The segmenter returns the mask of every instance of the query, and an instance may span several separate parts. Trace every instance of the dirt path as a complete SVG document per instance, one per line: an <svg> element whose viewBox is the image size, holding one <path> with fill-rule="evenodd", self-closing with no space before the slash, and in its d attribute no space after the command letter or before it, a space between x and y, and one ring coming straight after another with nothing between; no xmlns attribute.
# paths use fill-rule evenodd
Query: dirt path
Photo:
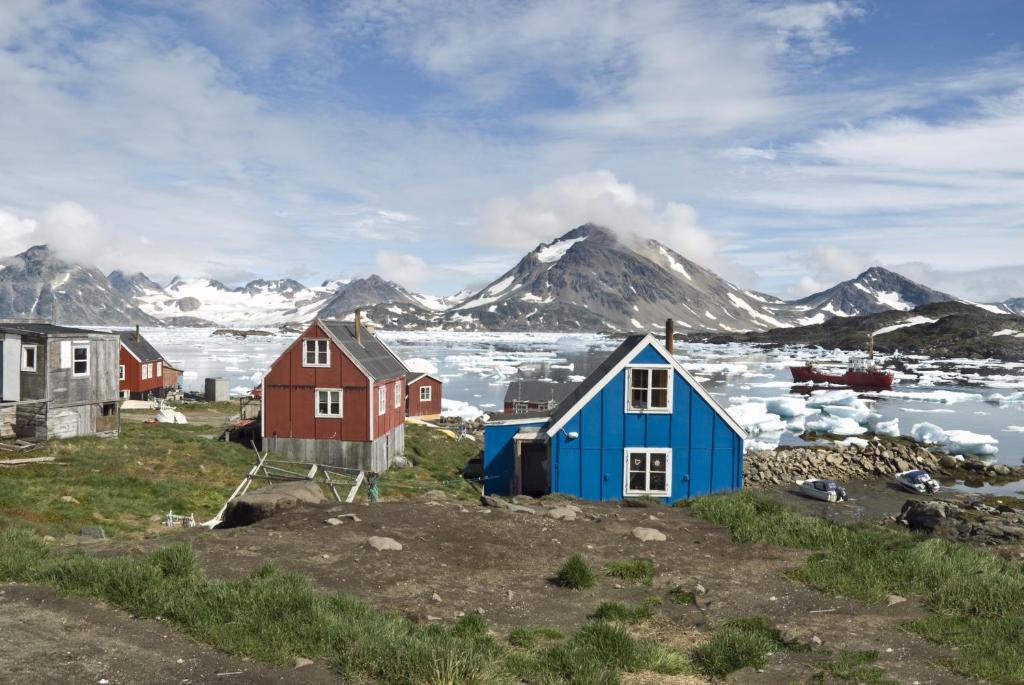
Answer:
<svg viewBox="0 0 1024 685"><path fill-rule="evenodd" d="M274 667L227 655L195 643L159 621L133 619L127 614L85 599L60 597L47 588L8 585L0 587L0 666L0 682L66 685L70 683L155 684L253 683L261 684L304 682L313 684L338 683L337 677L324 667L316 664L299 669Z"/></svg>
<svg viewBox="0 0 1024 685"><path fill-rule="evenodd" d="M362 505L327 505L296 509L250 527L223 531L188 531L181 536L194 544L205 568L212 576L235 577L269 561L307 576L323 590L347 592L418 622L450 621L462 614L480 610L500 634L517 625L556 626L571 634L602 601L639 602L651 595L661 600L659 622L642 630L655 630L660 638L683 649L693 645L699 629L722 619L763 615L771 618L787 635L811 642L816 636L822 643L809 654L778 655L762 673L742 672L732 675L732 683L805 683L818 669L816 662L841 649L878 650L880 666L901 683L969 683L936 665L953 653L901 631L898 623L925 613L913 600L889 607L828 596L786 579L783 572L804 562L805 552L731 543L725 529L696 519L686 509L622 508L612 505L582 505L587 516L573 522L450 502L417 501ZM595 588L577 593L553 586L548 579L573 552L582 552L596 567L617 559L652 558L657 572L653 588L638 587L603 576ZM667 599L672 587L694 590L698 584L706 589L695 606L678 606ZM405 548L398 552L375 552L365 541L373 534L397 539ZM656 527L668 536L667 542L642 543L630 534L635 526ZM339 513L354 513L362 520L331 527L324 520ZM102 553L115 553L168 542L163 540L127 546L105 545Z"/></svg>

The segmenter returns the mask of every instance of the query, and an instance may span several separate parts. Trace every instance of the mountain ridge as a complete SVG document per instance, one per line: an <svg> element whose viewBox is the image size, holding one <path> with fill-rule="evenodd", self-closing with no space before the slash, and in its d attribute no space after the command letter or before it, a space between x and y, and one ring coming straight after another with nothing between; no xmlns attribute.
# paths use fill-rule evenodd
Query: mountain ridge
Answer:
<svg viewBox="0 0 1024 685"><path fill-rule="evenodd" d="M309 288L295 279L255 279L234 288L214 279L175 277L164 287L140 272L111 271L107 276L92 268L60 261L43 245L1 261L36 264L18 289L0 269L0 316L49 316L56 302L63 303L55 317L61 322L99 325L144 324L242 326L251 327L306 323L317 316L348 318L356 307L362 307L369 319L386 328L514 331L519 330L595 332L618 334L661 330L667 317L675 319L679 333L763 331L819 324L829 320L890 311L906 311L919 305L957 300L878 265L823 291L790 301L738 286L654 239L624 238L606 227L586 223L526 253L516 264L476 292L445 298L416 293L377 274L351 280L337 278ZM1024 311L1024 298L1011 299L997 305L973 305L992 312ZM54 295L51 283L76 279L78 299L64 290Z"/></svg>

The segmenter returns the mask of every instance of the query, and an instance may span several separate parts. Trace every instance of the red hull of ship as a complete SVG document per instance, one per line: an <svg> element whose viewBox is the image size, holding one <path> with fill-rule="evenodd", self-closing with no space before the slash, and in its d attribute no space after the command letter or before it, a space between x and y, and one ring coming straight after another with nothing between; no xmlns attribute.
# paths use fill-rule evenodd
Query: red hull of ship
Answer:
<svg viewBox="0 0 1024 685"><path fill-rule="evenodd" d="M867 371L848 371L841 375L824 373L811 366L795 366L790 368L794 382L800 383L804 382L829 383L861 388L878 389L889 389L895 377L890 373L878 371L873 372Z"/></svg>

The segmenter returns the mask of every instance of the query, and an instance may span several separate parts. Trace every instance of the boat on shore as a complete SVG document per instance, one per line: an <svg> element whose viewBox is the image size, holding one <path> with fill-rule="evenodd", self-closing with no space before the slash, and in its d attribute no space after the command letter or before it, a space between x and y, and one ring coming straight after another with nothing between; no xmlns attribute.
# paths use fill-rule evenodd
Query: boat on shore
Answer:
<svg viewBox="0 0 1024 685"><path fill-rule="evenodd" d="M808 497L829 502L838 502L848 499L846 491L836 481L828 479L808 479L795 481L801 493Z"/></svg>
<svg viewBox="0 0 1024 685"><path fill-rule="evenodd" d="M897 473L895 476L896 483L908 491L920 494L933 494L940 489L939 483L926 472L919 469L915 469Z"/></svg>
<svg viewBox="0 0 1024 685"><path fill-rule="evenodd" d="M822 370L809 361L804 366L791 366L790 370L795 383L826 383L847 386L853 388L869 390L886 390L891 388L895 377L893 373L883 370L874 363L873 336L869 338L867 359L860 358L852 359L844 373L840 374Z"/></svg>

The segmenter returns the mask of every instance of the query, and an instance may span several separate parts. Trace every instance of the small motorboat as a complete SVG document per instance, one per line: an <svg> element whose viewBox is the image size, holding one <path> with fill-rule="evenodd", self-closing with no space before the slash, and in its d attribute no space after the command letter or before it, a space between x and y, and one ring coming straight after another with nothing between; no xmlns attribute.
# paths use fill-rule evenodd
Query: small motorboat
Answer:
<svg viewBox="0 0 1024 685"><path fill-rule="evenodd" d="M836 481L827 479L809 479L805 480L797 480L796 484L800 490L801 494L813 498L829 502L837 502L849 499L846 492Z"/></svg>
<svg viewBox="0 0 1024 685"><path fill-rule="evenodd" d="M936 492L940 489L940 484L931 475L924 471L919 469L914 469L895 474L895 481L902 487L907 490L920 494L932 494Z"/></svg>

